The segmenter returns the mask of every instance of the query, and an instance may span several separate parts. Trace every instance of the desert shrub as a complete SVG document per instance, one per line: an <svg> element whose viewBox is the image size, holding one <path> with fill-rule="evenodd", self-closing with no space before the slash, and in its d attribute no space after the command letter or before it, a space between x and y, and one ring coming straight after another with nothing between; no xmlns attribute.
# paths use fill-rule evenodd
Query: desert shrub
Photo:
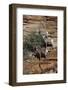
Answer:
<svg viewBox="0 0 68 90"><path fill-rule="evenodd" d="M44 40L42 36L38 31L38 33L34 32L31 32L31 34L25 38L23 45L24 44L23 46L25 50L25 48L30 51L31 51L34 45L35 46L40 46L40 47L44 45Z"/></svg>
<svg viewBox="0 0 68 90"><path fill-rule="evenodd" d="M31 32L30 35L27 35L24 40L23 43L23 51L24 57L27 57L29 52L31 52L32 51L34 46L38 47L42 47L44 44L45 43L43 38L40 32Z"/></svg>

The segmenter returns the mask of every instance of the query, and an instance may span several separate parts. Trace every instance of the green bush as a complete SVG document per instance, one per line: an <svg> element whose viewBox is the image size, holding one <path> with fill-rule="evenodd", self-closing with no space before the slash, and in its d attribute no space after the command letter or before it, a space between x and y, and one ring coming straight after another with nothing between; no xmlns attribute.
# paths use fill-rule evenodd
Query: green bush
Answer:
<svg viewBox="0 0 68 90"><path fill-rule="evenodd" d="M33 46L40 46L40 47L44 45L44 40L40 32L36 33L38 32L31 32L30 35L25 38L23 44L23 49L27 49L27 51L31 51L33 48Z"/></svg>
<svg viewBox="0 0 68 90"><path fill-rule="evenodd" d="M29 53L32 52L34 47L42 47L44 44L45 43L43 38L40 32L36 33L38 32L31 32L29 36L28 34L24 39L23 44L23 56L24 60L27 60L29 57Z"/></svg>

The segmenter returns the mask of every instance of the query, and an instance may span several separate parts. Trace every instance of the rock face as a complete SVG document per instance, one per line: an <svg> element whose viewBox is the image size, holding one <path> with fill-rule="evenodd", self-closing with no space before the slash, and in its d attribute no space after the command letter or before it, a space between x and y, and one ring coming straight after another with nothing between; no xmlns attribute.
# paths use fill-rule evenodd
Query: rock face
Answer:
<svg viewBox="0 0 68 90"><path fill-rule="evenodd" d="M28 61L24 61L24 65L23 65L23 68L24 70L23 70L23 74L43 74L44 73L46 74L46 73L57 73L57 62L56 59L51 60L49 59L49 62L48 59L45 61L42 60L39 62L38 59L35 58L34 61L28 62ZM39 67L39 64L40 64L40 67ZM36 61L35 61L36 60ZM41 67L41 68L40 68Z"/></svg>
<svg viewBox="0 0 68 90"><path fill-rule="evenodd" d="M56 38L57 38L57 17L51 16L36 16L28 15L24 15L23 18L23 24L24 28L23 26L24 34L25 35L31 32L32 31L38 31L39 30L44 33L47 31L51 36L51 37Z"/></svg>
<svg viewBox="0 0 68 90"><path fill-rule="evenodd" d="M45 57L43 61L42 57L41 60L43 63L43 64L39 61L38 60L35 56L33 59L31 55L31 58L29 58L25 61L24 59L23 62L23 74L33 74L48 73L56 73L57 71L57 17L53 16L43 16L29 15L23 15L23 36L25 39L26 36L30 37L29 36L32 31L34 31L38 32L40 30L41 33L44 34L47 32L48 32L48 37L52 39L53 39L54 45L54 47L46 47L50 50L49 51L46 58ZM39 66L39 63L42 69L42 72Z"/></svg>

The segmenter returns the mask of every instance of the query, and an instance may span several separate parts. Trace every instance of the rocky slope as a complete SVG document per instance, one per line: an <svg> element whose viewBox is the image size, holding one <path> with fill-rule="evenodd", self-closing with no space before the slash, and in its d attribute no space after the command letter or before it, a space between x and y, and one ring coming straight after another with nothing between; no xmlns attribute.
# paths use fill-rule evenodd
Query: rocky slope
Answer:
<svg viewBox="0 0 68 90"><path fill-rule="evenodd" d="M53 39L54 40L54 44L57 46L57 17L51 16L38 16L28 15L24 15L23 18L23 30L24 34L23 34L25 39L26 36L29 36L32 31L34 31L38 32L39 30L43 33L45 33L47 31L49 35L49 37ZM31 58L26 60L27 61L23 61L23 74L33 74L48 73L56 73L57 71L57 47L55 48L54 49L51 47L46 59L43 60L42 58L40 62L37 58L32 59L32 56ZM40 67L39 66L39 62L42 69L42 73Z"/></svg>

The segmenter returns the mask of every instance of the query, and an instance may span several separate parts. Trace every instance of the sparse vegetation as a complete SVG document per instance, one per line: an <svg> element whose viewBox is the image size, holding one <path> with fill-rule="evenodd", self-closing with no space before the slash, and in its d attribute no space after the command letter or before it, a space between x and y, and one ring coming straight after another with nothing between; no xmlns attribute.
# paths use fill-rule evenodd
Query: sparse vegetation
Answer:
<svg viewBox="0 0 68 90"><path fill-rule="evenodd" d="M28 59L26 58L28 57L29 59L29 55L28 54L30 53L28 52L33 52L33 48L36 47L42 47L44 44L45 43L43 38L40 32L31 32L29 36L25 37L23 44L23 48L24 60Z"/></svg>

